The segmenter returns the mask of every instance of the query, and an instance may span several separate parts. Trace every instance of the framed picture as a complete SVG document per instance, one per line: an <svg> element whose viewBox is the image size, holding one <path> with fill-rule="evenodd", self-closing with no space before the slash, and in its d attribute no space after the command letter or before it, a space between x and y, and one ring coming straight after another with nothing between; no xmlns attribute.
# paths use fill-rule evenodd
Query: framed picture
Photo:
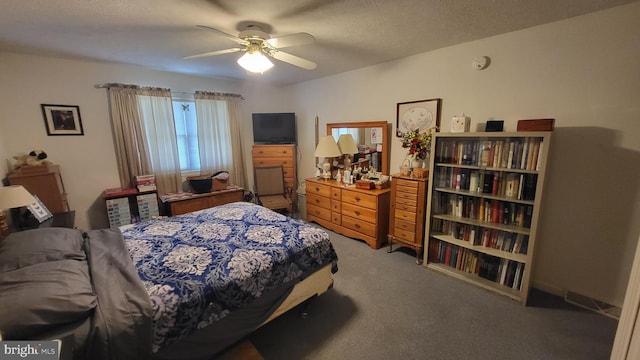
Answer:
<svg viewBox="0 0 640 360"><path fill-rule="evenodd" d="M403 133L417 129L421 132L423 132L430 128L439 128L440 122L440 105L441 101L440 97L435 99L421 100L417 101L398 103L397 108L396 137L402 137Z"/></svg>
<svg viewBox="0 0 640 360"><path fill-rule="evenodd" d="M28 209L38 221L40 224L53 216L49 210L42 202L38 197L34 195L35 202L27 206Z"/></svg>
<svg viewBox="0 0 640 360"><path fill-rule="evenodd" d="M63 105L41 104L44 119L48 136L65 135L84 135L83 130L80 113L79 106L67 105Z"/></svg>

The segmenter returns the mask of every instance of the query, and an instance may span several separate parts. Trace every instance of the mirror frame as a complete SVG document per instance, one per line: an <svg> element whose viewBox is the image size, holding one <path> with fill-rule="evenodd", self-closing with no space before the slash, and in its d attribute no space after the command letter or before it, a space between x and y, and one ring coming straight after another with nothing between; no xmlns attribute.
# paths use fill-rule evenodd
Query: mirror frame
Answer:
<svg viewBox="0 0 640 360"><path fill-rule="evenodd" d="M327 135L331 135L334 128L382 128L382 140L381 163L381 173L385 175L389 175L389 149L388 144L389 140L388 135L388 129L389 123L385 121L366 121L364 122L355 122L333 123L327 123L326 125Z"/></svg>

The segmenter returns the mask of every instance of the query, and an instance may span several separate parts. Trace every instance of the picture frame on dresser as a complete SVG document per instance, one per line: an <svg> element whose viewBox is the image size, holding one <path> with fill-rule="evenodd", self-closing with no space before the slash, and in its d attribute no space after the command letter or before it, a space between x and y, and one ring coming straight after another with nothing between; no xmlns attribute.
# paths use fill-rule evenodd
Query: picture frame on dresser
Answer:
<svg viewBox="0 0 640 360"><path fill-rule="evenodd" d="M41 107L48 136L79 135L84 135L79 106L73 105L63 105L41 104Z"/></svg>
<svg viewBox="0 0 640 360"><path fill-rule="evenodd" d="M433 128L438 129L440 125L441 98L437 98L431 99L397 103L396 130L396 137L402 137L403 133L417 129L421 132L426 132L428 129Z"/></svg>

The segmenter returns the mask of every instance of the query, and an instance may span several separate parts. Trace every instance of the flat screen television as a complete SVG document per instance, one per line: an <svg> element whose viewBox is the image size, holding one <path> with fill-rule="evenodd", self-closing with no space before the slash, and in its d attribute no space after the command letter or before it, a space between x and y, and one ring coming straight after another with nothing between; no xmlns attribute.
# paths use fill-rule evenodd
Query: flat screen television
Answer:
<svg viewBox="0 0 640 360"><path fill-rule="evenodd" d="M296 134L295 113L252 113L254 144L296 144Z"/></svg>

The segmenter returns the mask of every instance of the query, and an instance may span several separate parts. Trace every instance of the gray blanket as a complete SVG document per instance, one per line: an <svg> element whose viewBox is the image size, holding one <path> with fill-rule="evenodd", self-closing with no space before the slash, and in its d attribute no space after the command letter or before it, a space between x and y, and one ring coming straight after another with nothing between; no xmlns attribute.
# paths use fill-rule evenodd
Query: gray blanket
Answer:
<svg viewBox="0 0 640 360"><path fill-rule="evenodd" d="M151 303L125 248L119 229L89 231L85 233L78 230L58 228L49 228L26 231L12 234L0 242L0 330L6 340L29 340L63 338L74 342L73 359L149 359L151 354Z"/></svg>

